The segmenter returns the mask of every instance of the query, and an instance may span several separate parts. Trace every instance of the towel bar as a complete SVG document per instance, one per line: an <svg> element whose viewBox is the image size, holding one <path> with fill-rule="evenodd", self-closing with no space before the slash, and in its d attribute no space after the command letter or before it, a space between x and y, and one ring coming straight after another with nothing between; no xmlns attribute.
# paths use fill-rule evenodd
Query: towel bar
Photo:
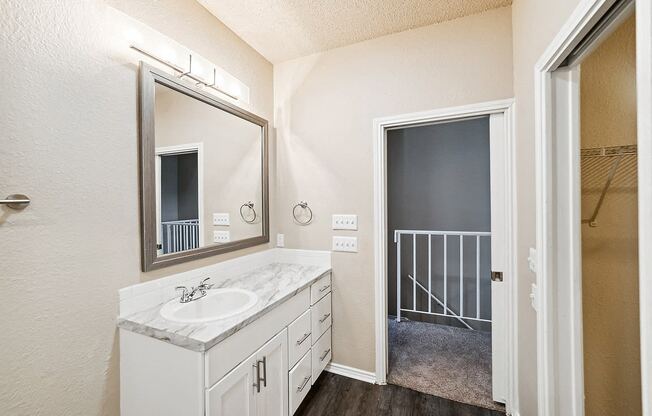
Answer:
<svg viewBox="0 0 652 416"><path fill-rule="evenodd" d="M31 201L30 198L25 195L21 194L13 194L6 197L6 199L0 200L0 205L5 205L12 209L20 210L24 209Z"/></svg>

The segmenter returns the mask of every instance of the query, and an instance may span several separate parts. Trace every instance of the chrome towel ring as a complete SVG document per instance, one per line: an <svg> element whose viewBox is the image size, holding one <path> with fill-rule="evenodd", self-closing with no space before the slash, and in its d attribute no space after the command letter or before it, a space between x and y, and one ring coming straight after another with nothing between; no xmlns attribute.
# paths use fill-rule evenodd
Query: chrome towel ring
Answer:
<svg viewBox="0 0 652 416"><path fill-rule="evenodd" d="M253 224L256 220L257 218L257 214L254 208L254 204L251 200L241 205L240 209L240 213L241 217L245 222L249 224ZM249 208L249 214L247 217L243 212L243 208Z"/></svg>
<svg viewBox="0 0 652 416"><path fill-rule="evenodd" d="M293 207L292 213L295 220L299 225L309 225L313 218L313 213L311 209L306 201L301 201ZM302 209L303 211L308 213L309 216L307 220L302 221L301 216L296 213L298 208Z"/></svg>

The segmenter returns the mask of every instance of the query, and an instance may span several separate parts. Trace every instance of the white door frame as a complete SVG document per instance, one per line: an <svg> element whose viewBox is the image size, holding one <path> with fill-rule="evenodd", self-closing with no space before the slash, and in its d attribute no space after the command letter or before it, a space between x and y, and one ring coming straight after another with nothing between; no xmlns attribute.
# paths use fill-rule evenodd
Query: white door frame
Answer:
<svg viewBox="0 0 652 416"><path fill-rule="evenodd" d="M505 264L504 274L507 294L507 365L508 369L507 374L508 381L506 403L508 413L518 408L517 401L518 397L517 336L517 299L516 258L515 253L516 245L515 190L515 176L514 99L508 99L464 106L447 108L430 111L379 118L374 120L374 230L375 296L375 347L376 355L375 375L377 384L386 384L388 331L387 326L387 260L386 159L387 129L418 124L452 120L500 113L504 114L506 146L504 148L507 154L500 156L506 163L506 172L509 182L505 191L505 206L508 211L507 216L506 249L509 261Z"/></svg>
<svg viewBox="0 0 652 416"><path fill-rule="evenodd" d="M188 143L184 144L160 147L155 147L155 166L156 203L157 233L157 245L162 243L160 235L161 213L160 188L161 188L160 167L160 156L165 155L178 154L186 152L197 152L198 182L198 209L199 231L199 242L200 246L205 246L204 235L204 223L203 219L204 211L204 176L203 143L199 142L197 143Z"/></svg>
<svg viewBox="0 0 652 416"><path fill-rule="evenodd" d="M535 66L535 104L537 224L537 337L538 415L543 416L554 415L561 401L568 403L569 398L561 397L557 390L561 382L556 370L560 364L557 354L569 361L572 387L570 393L571 415L584 415L583 367L581 321L581 268L577 266L578 258L565 258L557 251L561 241L577 252L579 236L573 226L565 227L556 226L557 221L569 222L570 216L556 215L561 200L567 212L579 213L579 150L577 141L579 124L577 113L579 103L573 98L578 86L577 72L571 69L564 74L553 74L578 43L617 0L582 0ZM652 99L652 6L650 0L636 0L637 48L638 151L639 253L652 253ZM641 326L641 350L643 415L652 416L652 256L639 256L639 279ZM556 341L553 336L559 328L555 321L555 278L558 274L566 276L574 293L569 294L580 304L570 307L566 321L571 325L567 329L572 335L566 346L570 349L568 356L555 353ZM559 161L571 167L563 181L555 180ZM570 99L560 103L560 94ZM560 114L558 106L564 108L566 114ZM559 142L553 147L556 138Z"/></svg>

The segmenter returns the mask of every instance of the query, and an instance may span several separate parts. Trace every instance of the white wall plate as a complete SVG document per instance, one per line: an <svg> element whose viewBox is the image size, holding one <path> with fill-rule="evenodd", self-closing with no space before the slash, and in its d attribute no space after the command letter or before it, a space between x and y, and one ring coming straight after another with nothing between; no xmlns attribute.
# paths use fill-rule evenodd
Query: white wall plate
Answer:
<svg viewBox="0 0 652 416"><path fill-rule="evenodd" d="M332 241L332 251L345 252L358 252L357 237L351 237L333 236Z"/></svg>
<svg viewBox="0 0 652 416"><path fill-rule="evenodd" d="M351 215L334 214L332 217L332 230L357 230L358 228L357 215Z"/></svg>
<svg viewBox="0 0 652 416"><path fill-rule="evenodd" d="M228 231L214 231L213 234L213 242L216 243L223 243L230 242L230 232Z"/></svg>
<svg viewBox="0 0 652 416"><path fill-rule="evenodd" d="M213 225L226 226L230 225L230 217L229 213L214 213L213 216Z"/></svg>

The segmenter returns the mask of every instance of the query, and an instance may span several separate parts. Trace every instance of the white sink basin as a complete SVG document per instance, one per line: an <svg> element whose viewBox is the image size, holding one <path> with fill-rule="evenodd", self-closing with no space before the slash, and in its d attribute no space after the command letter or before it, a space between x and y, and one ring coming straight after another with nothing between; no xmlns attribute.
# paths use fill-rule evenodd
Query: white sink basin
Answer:
<svg viewBox="0 0 652 416"><path fill-rule="evenodd" d="M253 292L246 290L234 288L221 288L209 290L207 295L202 298L186 303L181 303L177 297L163 306L160 312L161 316L166 319L171 321L183 323L200 323L223 319L242 313L251 308L258 302L258 296Z"/></svg>

